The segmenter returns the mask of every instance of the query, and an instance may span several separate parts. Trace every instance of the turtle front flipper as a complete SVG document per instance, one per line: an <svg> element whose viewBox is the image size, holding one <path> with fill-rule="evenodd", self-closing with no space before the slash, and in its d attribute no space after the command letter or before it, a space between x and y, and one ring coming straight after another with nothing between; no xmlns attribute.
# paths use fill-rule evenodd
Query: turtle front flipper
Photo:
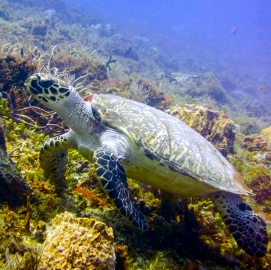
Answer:
<svg viewBox="0 0 271 270"><path fill-rule="evenodd" d="M109 194L110 198L114 201L116 205L120 210L121 214L127 217L131 221L133 225L143 230L148 230L148 225L143 214L137 207L135 203L134 203L130 194L126 180L126 175L124 167L120 164L120 160L112 153L108 147L102 146L95 151L93 159L97 175L105 191Z"/></svg>
<svg viewBox="0 0 271 270"><path fill-rule="evenodd" d="M75 136L73 131L68 132L68 133L47 139L43 144L43 146L40 152L40 163L41 167L44 171L44 175L46 179L49 179L52 184L55 185L55 189L57 194L61 194L67 187L64 176L66 169L67 158L68 152L68 148L76 148L76 143L74 137Z"/></svg>
<svg viewBox="0 0 271 270"><path fill-rule="evenodd" d="M268 238L265 221L261 217L254 213L251 207L241 199L239 195L221 191L216 193L212 194L211 198L217 211L219 212L223 220L232 234L238 245L240 247L249 255L257 257L262 257L267 253Z"/></svg>

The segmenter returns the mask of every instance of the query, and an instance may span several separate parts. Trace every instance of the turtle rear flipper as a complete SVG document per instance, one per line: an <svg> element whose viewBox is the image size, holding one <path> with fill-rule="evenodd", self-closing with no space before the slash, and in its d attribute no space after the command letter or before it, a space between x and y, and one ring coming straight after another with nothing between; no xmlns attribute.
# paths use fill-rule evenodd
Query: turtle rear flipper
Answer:
<svg viewBox="0 0 271 270"><path fill-rule="evenodd" d="M223 220L232 234L239 247L241 247L248 255L258 257L262 257L267 253L268 238L265 221L261 217L254 213L251 207L241 199L239 195L225 192L217 192L212 195L211 198L217 211L219 212Z"/></svg>
<svg viewBox="0 0 271 270"><path fill-rule="evenodd" d="M109 194L110 198L114 201L116 205L120 210L121 214L127 217L132 223L136 227L144 231L148 229L148 225L143 214L138 208L134 202L130 194L126 180L126 175L124 167L120 164L120 160L110 151L108 147L102 146L95 151L93 159L97 175L105 191Z"/></svg>
<svg viewBox="0 0 271 270"><path fill-rule="evenodd" d="M68 133L51 138L47 139L43 144L43 146L40 152L40 163L41 167L44 171L44 175L46 179L49 179L51 183L55 186L56 194L60 194L67 188L67 184L66 184L64 175L66 170L66 165L68 158L67 159L68 152L68 148L75 148L76 144L74 138L74 131L67 132Z"/></svg>

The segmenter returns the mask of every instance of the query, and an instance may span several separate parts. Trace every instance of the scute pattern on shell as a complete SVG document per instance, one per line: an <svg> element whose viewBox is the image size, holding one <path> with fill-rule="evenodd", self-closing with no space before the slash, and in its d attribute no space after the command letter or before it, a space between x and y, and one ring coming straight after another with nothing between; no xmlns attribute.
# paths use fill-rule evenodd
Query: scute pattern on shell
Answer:
<svg viewBox="0 0 271 270"><path fill-rule="evenodd" d="M213 192L212 187L239 194L247 194L250 192L240 183L235 176L235 170L227 160L204 138L191 128L181 121L161 111L137 102L110 95L103 95L95 96L92 99L92 103L104 106L105 112L101 117L101 121L108 126L121 131L134 141L137 146L144 149L156 160L167 167L176 172L176 179L178 178L177 174L185 175L204 183L210 185L210 192Z"/></svg>
<svg viewBox="0 0 271 270"><path fill-rule="evenodd" d="M219 150L222 155L226 157L228 153L233 153L234 151L233 147L235 139L234 125L232 121L225 115L214 110L201 106L193 104L188 104L184 105L176 105L171 107L166 112L170 114L185 122L189 126L191 127L199 133L209 141Z"/></svg>

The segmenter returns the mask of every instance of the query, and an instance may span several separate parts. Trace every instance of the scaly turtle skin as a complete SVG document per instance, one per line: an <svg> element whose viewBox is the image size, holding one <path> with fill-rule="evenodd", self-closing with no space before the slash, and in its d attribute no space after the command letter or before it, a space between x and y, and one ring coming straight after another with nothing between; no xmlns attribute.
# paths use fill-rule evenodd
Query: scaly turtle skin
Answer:
<svg viewBox="0 0 271 270"><path fill-rule="evenodd" d="M166 191L177 193L185 197L192 196L209 197L235 239L238 245L250 255L258 257L264 256L267 250L268 239L265 221L252 211L250 206L241 199L239 195L247 195L251 192L240 180L238 175L226 159L204 138L181 121L161 111L143 104L112 95L93 95L91 101L84 101L71 86L53 76L39 73L30 77L25 84L27 91L45 106L57 112L62 119L71 129L68 133L48 139L44 144L40 154L40 162L46 177L51 179L56 186L57 191L61 192L66 186L64 175L66 168L68 148L75 148L88 160L94 163L97 175L103 187L120 210L121 214L127 217L137 227L146 231L148 227L146 220L133 201L129 192L126 180L127 176Z"/></svg>

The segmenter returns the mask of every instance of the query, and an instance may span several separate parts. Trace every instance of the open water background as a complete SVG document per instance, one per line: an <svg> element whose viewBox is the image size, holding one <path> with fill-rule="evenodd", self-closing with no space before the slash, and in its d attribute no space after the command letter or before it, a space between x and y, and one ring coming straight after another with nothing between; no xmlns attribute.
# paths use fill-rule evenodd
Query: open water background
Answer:
<svg viewBox="0 0 271 270"><path fill-rule="evenodd" d="M219 72L224 71L229 78L238 81L235 89L228 90L242 91L246 84L254 88L254 98L270 97L269 91L259 91L263 87L271 90L271 73L270 69L271 59L271 2L267 0L226 0L164 0L160 1L148 0L102 0L84 1L66 0L67 3L88 12L99 12L107 22L118 26L119 30L131 35L141 35L147 38L162 51L170 56L184 54L204 69L211 61L215 67L211 72ZM200 72L199 68L192 67L190 73ZM185 70L185 62L183 65Z"/></svg>

